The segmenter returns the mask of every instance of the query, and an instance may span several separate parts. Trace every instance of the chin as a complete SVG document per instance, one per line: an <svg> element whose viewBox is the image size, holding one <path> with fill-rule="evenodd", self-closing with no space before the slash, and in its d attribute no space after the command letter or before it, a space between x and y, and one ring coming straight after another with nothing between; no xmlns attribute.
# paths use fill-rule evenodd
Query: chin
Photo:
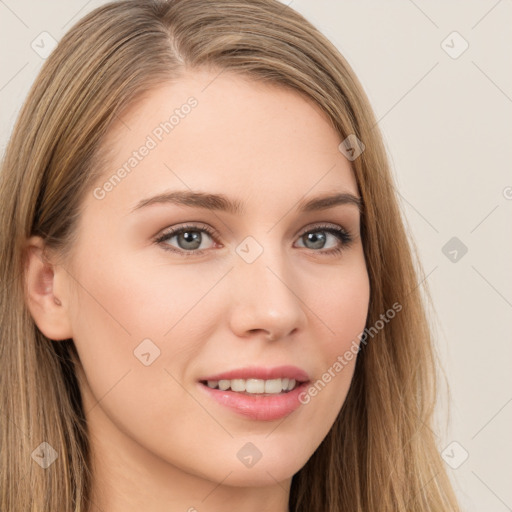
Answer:
<svg viewBox="0 0 512 512"><path fill-rule="evenodd" d="M260 460L258 464L251 468L236 468L223 483L233 487L257 487L274 486L279 482L285 482L293 477L293 475L299 471L302 467L292 466L284 463L279 466L272 464L265 464Z"/></svg>

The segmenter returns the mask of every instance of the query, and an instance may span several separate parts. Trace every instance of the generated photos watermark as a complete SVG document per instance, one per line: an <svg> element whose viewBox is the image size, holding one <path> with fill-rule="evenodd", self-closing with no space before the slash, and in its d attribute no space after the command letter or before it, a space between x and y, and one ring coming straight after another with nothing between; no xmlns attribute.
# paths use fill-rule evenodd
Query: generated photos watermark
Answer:
<svg viewBox="0 0 512 512"><path fill-rule="evenodd" d="M104 199L108 193L112 191L123 179L130 174L132 170L138 166L140 162L154 150L163 139L167 135L187 117L198 104L198 100L192 96L187 99L186 103L175 109L168 119L163 121L152 130L151 134L147 135L146 139L140 147L132 152L132 154L109 178L105 180L101 186L95 188L93 192L94 198L100 200Z"/></svg>
<svg viewBox="0 0 512 512"><path fill-rule="evenodd" d="M379 320L377 320L373 326L365 328L363 332L358 335L360 341L353 340L349 349L342 354L338 356L331 366L322 374L321 378L299 394L299 401L304 405L309 403L312 397L317 396L319 392L323 390L330 381L338 374L357 356L358 352L362 349L362 345L366 345L368 341L368 336L373 337L402 310L402 306L399 302L395 302L385 313L381 314Z"/></svg>

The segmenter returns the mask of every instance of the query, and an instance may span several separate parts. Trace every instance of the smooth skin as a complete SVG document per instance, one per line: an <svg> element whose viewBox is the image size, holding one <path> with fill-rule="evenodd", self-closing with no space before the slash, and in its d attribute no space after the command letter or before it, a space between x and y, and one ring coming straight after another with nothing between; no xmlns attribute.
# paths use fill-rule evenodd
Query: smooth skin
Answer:
<svg viewBox="0 0 512 512"><path fill-rule="evenodd" d="M171 114L193 96L198 103L127 175L100 200L91 191L84 199L76 244L66 262L49 251L45 261L41 238L28 239L27 300L32 315L41 332L56 344L72 337L80 357L79 380L91 437L94 471L92 512L226 511L226 507L241 512L287 512L291 477L305 464L332 427L348 392L356 359L349 362L315 397L281 420L253 421L217 403L199 389L201 377L250 365L265 366L295 365L305 370L314 384L356 340L364 328L369 304L369 282L360 233L360 213L353 203L312 212L296 211L299 201L338 191L360 196L351 165L338 148L341 140L317 105L295 92L225 73L195 69L173 83L162 84L126 111L110 132L104 146L110 150L110 164L97 184L100 188ZM244 214L158 202L132 211L141 200L175 190L215 193L242 202ZM186 224L199 225L194 236L201 239L200 254L184 236L175 236L157 244L154 239L168 229ZM142 363L133 351L147 338L161 351L149 366ZM249 236L264 250L251 264L242 258L236 249ZM243 464L236 454L249 441L261 452L261 459L250 468ZM354 239L347 245L331 233L316 227L319 223L346 229ZM200 229L203 224L219 232L215 239ZM335 247L343 247L340 254L327 254ZM315 233L320 239L308 241L307 233Z"/></svg>

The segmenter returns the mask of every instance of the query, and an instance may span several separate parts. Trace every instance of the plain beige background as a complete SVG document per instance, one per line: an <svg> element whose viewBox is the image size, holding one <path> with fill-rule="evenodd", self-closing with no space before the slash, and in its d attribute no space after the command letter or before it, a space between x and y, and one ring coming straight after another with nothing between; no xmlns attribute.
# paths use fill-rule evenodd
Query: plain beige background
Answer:
<svg viewBox="0 0 512 512"><path fill-rule="evenodd" d="M444 397L439 401L439 445L462 505L467 512L499 512L512 510L512 442L510 434L512 420L511 351L512 329L512 143L512 2L508 0L452 1L402 0L291 0L285 0L329 37L351 64L366 89L385 138L404 215L420 254L437 315L432 321L451 392L450 405ZM44 51L86 13L105 2L98 0L46 1L0 0L0 109L0 142L2 154L20 107L44 59Z"/></svg>

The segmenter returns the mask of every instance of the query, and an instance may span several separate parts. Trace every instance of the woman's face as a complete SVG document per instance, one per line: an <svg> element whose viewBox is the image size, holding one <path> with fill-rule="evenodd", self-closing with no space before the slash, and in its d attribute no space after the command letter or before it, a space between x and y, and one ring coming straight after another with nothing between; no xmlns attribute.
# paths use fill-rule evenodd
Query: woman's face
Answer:
<svg viewBox="0 0 512 512"><path fill-rule="evenodd" d="M179 472L232 486L270 485L291 478L306 462L330 430L345 399L353 373L356 358L336 364L356 344L365 324L369 300L369 282L360 234L360 217L357 205L349 200L307 209L303 206L312 199L339 194L360 196L350 163L338 149L341 140L319 109L294 92L262 85L225 72L219 75L196 71L174 84L162 85L126 112L109 134L105 147L112 152L110 165L85 199L68 273L69 280L60 299L66 309L82 366L79 373L88 423L101 461L117 453L123 464L144 472L157 467L168 475ZM235 388L247 392L208 388L207 379ZM287 393L282 391L294 377L301 387ZM306 392L318 380L316 395ZM180 235L168 231L188 226ZM211 193L223 199L207 199Z"/></svg>

